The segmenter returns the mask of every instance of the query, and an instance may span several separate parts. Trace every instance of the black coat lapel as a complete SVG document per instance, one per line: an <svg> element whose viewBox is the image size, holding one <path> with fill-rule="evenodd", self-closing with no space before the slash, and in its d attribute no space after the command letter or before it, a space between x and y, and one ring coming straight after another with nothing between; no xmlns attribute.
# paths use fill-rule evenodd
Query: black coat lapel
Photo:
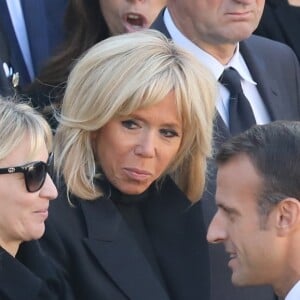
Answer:
<svg viewBox="0 0 300 300"><path fill-rule="evenodd" d="M118 287L127 295L130 300L151 300L155 299L164 300L169 300L168 297L143 254L140 250L127 225L110 199L99 199L96 204L88 201L82 202L82 209L86 221L88 232L88 238L84 240L90 250Z"/></svg>
<svg viewBox="0 0 300 300"><path fill-rule="evenodd" d="M159 265L169 291L171 300L190 300L209 299L210 282L209 277L209 267L208 248L206 240L206 233L203 221L202 210L200 202L193 206L175 184L175 183L167 177L159 193L150 201L146 202L143 208L145 223L147 229L155 251Z"/></svg>

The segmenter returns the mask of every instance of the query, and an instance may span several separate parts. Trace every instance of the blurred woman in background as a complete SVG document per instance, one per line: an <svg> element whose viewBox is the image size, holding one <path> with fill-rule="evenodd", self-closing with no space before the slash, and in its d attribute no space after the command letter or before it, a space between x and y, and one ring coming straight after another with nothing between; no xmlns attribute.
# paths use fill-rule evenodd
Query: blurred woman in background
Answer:
<svg viewBox="0 0 300 300"><path fill-rule="evenodd" d="M31 99L33 106L43 113L49 121L53 128L57 127L57 122L53 115L53 108L59 108L64 94L65 86L66 81L75 61L88 49L98 42L103 40L111 36L144 29L150 26L160 11L166 3L166 0L83 0L70 0L66 10L65 21L65 33L66 37L61 49L49 62L37 77L35 81L26 93Z"/></svg>

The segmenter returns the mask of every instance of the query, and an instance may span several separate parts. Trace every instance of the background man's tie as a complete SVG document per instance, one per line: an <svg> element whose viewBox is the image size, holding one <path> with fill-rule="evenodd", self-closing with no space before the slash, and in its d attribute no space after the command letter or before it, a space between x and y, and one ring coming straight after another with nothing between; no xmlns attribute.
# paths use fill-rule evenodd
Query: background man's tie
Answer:
<svg viewBox="0 0 300 300"><path fill-rule="evenodd" d="M241 84L241 79L239 73L235 69L230 67L230 68L225 69L219 80L229 91L230 95L229 108L229 128L232 135L235 135L246 130L256 123L254 115L250 104L243 92Z"/></svg>

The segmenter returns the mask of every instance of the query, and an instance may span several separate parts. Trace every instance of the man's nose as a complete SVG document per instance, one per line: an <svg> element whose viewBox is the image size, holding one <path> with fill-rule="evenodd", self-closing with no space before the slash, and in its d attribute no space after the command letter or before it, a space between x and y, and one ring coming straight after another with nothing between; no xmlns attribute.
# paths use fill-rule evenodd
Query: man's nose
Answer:
<svg viewBox="0 0 300 300"><path fill-rule="evenodd" d="M219 213L217 212L213 218L209 226L207 234L207 241L210 243L219 243L224 242L227 238L226 230L226 226L221 217Z"/></svg>

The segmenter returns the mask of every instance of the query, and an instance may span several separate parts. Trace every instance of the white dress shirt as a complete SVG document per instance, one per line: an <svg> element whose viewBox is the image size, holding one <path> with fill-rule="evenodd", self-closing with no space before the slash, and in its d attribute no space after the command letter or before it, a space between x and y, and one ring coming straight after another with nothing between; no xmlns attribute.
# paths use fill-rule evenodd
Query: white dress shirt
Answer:
<svg viewBox="0 0 300 300"><path fill-rule="evenodd" d="M164 13L164 22L174 42L195 55L201 63L205 65L213 74L217 81L218 80L225 68L232 67L238 71L242 79L241 82L243 91L249 102L252 108L257 124L264 124L270 122L270 117L268 112L256 87L257 83L253 79L247 66L239 50L239 43L235 52L235 53L227 65L225 66L212 56L203 50L182 34L173 21L167 8ZM222 84L218 83L219 89L219 96L216 103L217 109L227 127L228 126L229 114L229 92Z"/></svg>
<svg viewBox="0 0 300 300"><path fill-rule="evenodd" d="M300 298L300 279L293 287L289 292L285 298L285 300L299 300Z"/></svg>

